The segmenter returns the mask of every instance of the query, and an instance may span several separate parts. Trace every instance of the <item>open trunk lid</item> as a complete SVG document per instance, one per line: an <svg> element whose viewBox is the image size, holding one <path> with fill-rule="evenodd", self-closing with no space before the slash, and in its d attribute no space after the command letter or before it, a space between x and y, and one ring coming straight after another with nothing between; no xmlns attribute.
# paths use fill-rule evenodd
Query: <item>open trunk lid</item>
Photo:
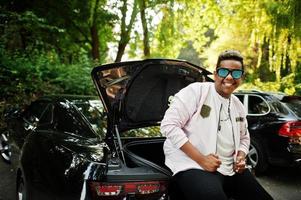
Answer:
<svg viewBox="0 0 301 200"><path fill-rule="evenodd" d="M168 106L168 101L170 97L189 84L193 82L213 81L207 76L212 73L189 62L178 60L156 59L146 59L148 60L115 63L99 66L94 68L92 72L92 77L105 108L108 113L110 119L114 125L117 125L120 132L131 129L141 127L155 125L161 121Z"/></svg>

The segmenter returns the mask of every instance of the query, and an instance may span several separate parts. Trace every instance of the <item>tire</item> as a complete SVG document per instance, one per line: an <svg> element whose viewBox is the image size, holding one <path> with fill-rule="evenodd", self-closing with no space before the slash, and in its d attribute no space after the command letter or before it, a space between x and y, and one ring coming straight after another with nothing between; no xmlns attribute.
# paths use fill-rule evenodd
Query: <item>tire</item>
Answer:
<svg viewBox="0 0 301 200"><path fill-rule="evenodd" d="M8 143L8 131L1 131L0 138L0 155L5 162L7 163L11 163L11 156L10 145Z"/></svg>
<svg viewBox="0 0 301 200"><path fill-rule="evenodd" d="M28 200L27 195L26 187L24 179L21 173L19 177L18 175L17 181L16 194L16 199L19 200Z"/></svg>
<svg viewBox="0 0 301 200"><path fill-rule="evenodd" d="M254 171L256 176L264 175L262 174L267 170L268 166L267 158L267 154L265 150L264 146L260 140L259 138L253 137L251 140L250 148L249 152L247 156L247 165L249 165L250 166L252 171Z"/></svg>

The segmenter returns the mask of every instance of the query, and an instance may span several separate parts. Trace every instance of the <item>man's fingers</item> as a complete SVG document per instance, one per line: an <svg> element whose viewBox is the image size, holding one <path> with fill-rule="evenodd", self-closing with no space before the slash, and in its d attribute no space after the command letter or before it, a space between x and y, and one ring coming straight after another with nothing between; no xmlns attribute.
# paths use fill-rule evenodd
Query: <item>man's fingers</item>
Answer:
<svg viewBox="0 0 301 200"><path fill-rule="evenodd" d="M213 156L217 159L220 157L216 154L210 154Z"/></svg>
<svg viewBox="0 0 301 200"><path fill-rule="evenodd" d="M209 155L213 157L215 162L217 165L217 167L219 167L221 163L221 160L220 162L219 158L217 154L211 154Z"/></svg>
<svg viewBox="0 0 301 200"><path fill-rule="evenodd" d="M245 164L245 160L240 161L239 163L235 163L234 166L234 171L237 173L242 173L245 169L246 165Z"/></svg>

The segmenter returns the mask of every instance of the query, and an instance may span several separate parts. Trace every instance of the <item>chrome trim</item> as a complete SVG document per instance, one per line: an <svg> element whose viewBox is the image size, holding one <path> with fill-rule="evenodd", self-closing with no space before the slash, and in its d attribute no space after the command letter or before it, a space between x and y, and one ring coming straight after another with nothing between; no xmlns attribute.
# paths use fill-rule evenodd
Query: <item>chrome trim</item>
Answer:
<svg viewBox="0 0 301 200"><path fill-rule="evenodd" d="M244 99L244 103L247 107L246 106L247 110L247 114L249 116L264 116L268 114L269 112L270 114L271 108L269 104L262 96L255 94L244 94L246 98ZM248 112L249 108L248 110L249 99L249 96L256 96L260 98L265 102L268 107L268 111L266 113L260 114L251 114Z"/></svg>

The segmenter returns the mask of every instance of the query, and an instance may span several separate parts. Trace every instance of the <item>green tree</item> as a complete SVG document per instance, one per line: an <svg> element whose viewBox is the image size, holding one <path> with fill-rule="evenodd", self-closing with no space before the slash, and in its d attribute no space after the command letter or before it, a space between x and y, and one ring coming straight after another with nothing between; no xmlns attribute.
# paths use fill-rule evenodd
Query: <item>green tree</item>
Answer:
<svg viewBox="0 0 301 200"><path fill-rule="evenodd" d="M116 57L115 62L120 62L125 51L126 45L129 43L132 29L135 21L136 20L136 16L138 12L138 0L134 0L133 2L132 9L130 16L130 19L128 25L126 22L128 11L128 1L126 0L122 0L123 4L121 8L121 15L120 34L120 38L118 44L118 49Z"/></svg>
<svg viewBox="0 0 301 200"><path fill-rule="evenodd" d="M12 35L14 43L11 45L14 50L20 48L14 44L22 44L23 49L28 47L49 50L55 49L63 61L68 63L77 62L77 59L84 50L95 60L103 62L107 55L107 43L113 39L112 32L114 21L118 18L106 8L107 0L95 0L85 1L73 0L61 1L55 0L51 1L25 0L23 1L15 0L1 4L1 9L9 13L1 16L5 25L3 31L6 36ZM26 24L21 23L27 19ZM53 31L48 31L50 27ZM29 14L32 16L28 19Z"/></svg>

